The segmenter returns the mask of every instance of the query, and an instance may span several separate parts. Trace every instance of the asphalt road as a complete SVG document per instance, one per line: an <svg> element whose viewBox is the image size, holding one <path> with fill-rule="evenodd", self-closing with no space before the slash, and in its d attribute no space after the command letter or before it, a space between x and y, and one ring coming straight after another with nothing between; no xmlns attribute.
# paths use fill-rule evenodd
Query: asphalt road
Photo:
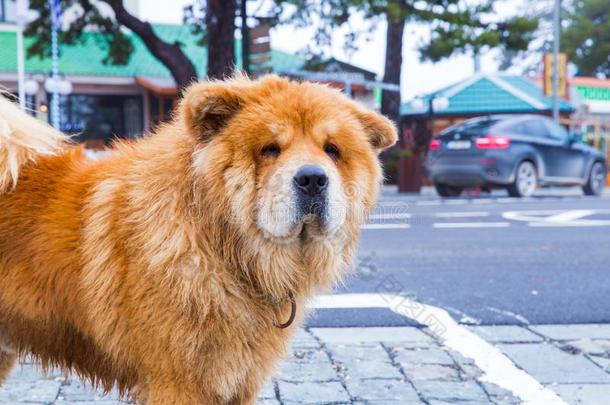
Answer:
<svg viewBox="0 0 610 405"><path fill-rule="evenodd" d="M420 199L402 197L397 194L385 194L370 221L363 231L358 263L354 273L336 293L373 293L381 291L404 294L420 302L443 308L451 313L457 321L468 324L557 324L610 322L610 197L595 198L574 196L562 197L547 196L522 200L499 197L464 198L456 200L444 200L431 197ZM319 309L310 321L310 325L327 326L376 326L409 324L408 320L383 309Z"/></svg>

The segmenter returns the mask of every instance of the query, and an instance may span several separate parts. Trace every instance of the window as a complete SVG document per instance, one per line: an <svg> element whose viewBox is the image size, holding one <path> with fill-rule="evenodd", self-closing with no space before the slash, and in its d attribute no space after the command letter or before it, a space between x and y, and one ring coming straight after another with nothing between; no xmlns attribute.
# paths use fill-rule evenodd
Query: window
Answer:
<svg viewBox="0 0 610 405"><path fill-rule="evenodd" d="M16 22L16 4L14 0L0 0L0 23L4 23L8 22L12 23Z"/></svg>
<svg viewBox="0 0 610 405"><path fill-rule="evenodd" d="M96 140L108 143L115 138L129 138L141 134L143 127L142 100L139 96L92 95L74 94L67 96L61 96L60 104L61 106L60 127L62 131L75 135L75 139L81 141ZM48 99L52 99L49 94Z"/></svg>
<svg viewBox="0 0 610 405"><path fill-rule="evenodd" d="M150 92L150 112L151 122L153 126L155 126L170 119L172 115L172 111L174 106L175 98L170 97L159 96Z"/></svg>

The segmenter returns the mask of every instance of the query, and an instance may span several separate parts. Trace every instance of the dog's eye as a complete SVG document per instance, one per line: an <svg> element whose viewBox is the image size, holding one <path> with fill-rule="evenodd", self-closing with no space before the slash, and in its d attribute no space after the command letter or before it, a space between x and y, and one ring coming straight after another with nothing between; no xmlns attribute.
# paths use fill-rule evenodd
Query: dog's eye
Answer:
<svg viewBox="0 0 610 405"><path fill-rule="evenodd" d="M338 160L340 156L340 152L338 148L338 147L333 144L326 144L324 148L325 153L334 160Z"/></svg>
<svg viewBox="0 0 610 405"><path fill-rule="evenodd" d="M270 157L274 158L280 155L280 147L276 144L271 144L266 146L261 150L261 155L264 157Z"/></svg>

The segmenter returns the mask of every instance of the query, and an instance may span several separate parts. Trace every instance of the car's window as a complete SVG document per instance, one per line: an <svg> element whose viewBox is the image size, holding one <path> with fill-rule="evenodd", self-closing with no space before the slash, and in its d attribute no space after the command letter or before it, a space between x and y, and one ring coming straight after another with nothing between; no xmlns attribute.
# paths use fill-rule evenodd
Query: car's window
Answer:
<svg viewBox="0 0 610 405"><path fill-rule="evenodd" d="M562 126L558 125L551 121L545 120L544 123L547 126L549 134L548 136L553 139L562 142L566 142L569 135L567 131Z"/></svg>
<svg viewBox="0 0 610 405"><path fill-rule="evenodd" d="M520 133L532 136L541 137L549 137L550 135L549 130L542 120L536 119L531 119L524 121L520 124L523 126L521 131L519 131Z"/></svg>
<svg viewBox="0 0 610 405"><path fill-rule="evenodd" d="M497 119L487 119L483 120L467 121L463 123L447 129L447 130L439 135L444 135L458 133L465 133L473 135L487 134L492 126L493 126L500 121Z"/></svg>
<svg viewBox="0 0 610 405"><path fill-rule="evenodd" d="M505 126L504 128L506 132L518 134L523 135L527 135L529 134L527 128L527 127L523 121L520 121L515 123L511 123Z"/></svg>

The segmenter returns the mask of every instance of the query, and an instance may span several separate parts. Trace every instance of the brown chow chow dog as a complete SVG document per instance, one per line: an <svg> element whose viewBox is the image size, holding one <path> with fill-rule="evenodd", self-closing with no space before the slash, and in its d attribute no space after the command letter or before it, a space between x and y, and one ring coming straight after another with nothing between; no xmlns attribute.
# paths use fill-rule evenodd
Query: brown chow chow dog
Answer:
<svg viewBox="0 0 610 405"><path fill-rule="evenodd" d="M65 137L23 113L6 101L0 101L0 383L20 355L31 354L46 367L59 366L108 389L114 386L145 404L253 404L259 389L285 351L288 339L304 316L307 301L316 293L330 288L348 268L355 251L360 227L374 203L381 177L378 153L396 142L396 131L388 119L366 110L337 91L318 84L292 82L271 75L256 82L240 77L224 82L197 83L188 89L173 120L151 136L132 143L119 144L106 160L89 161L80 147L70 146ZM292 313L295 300L297 321L285 326Z"/></svg>

